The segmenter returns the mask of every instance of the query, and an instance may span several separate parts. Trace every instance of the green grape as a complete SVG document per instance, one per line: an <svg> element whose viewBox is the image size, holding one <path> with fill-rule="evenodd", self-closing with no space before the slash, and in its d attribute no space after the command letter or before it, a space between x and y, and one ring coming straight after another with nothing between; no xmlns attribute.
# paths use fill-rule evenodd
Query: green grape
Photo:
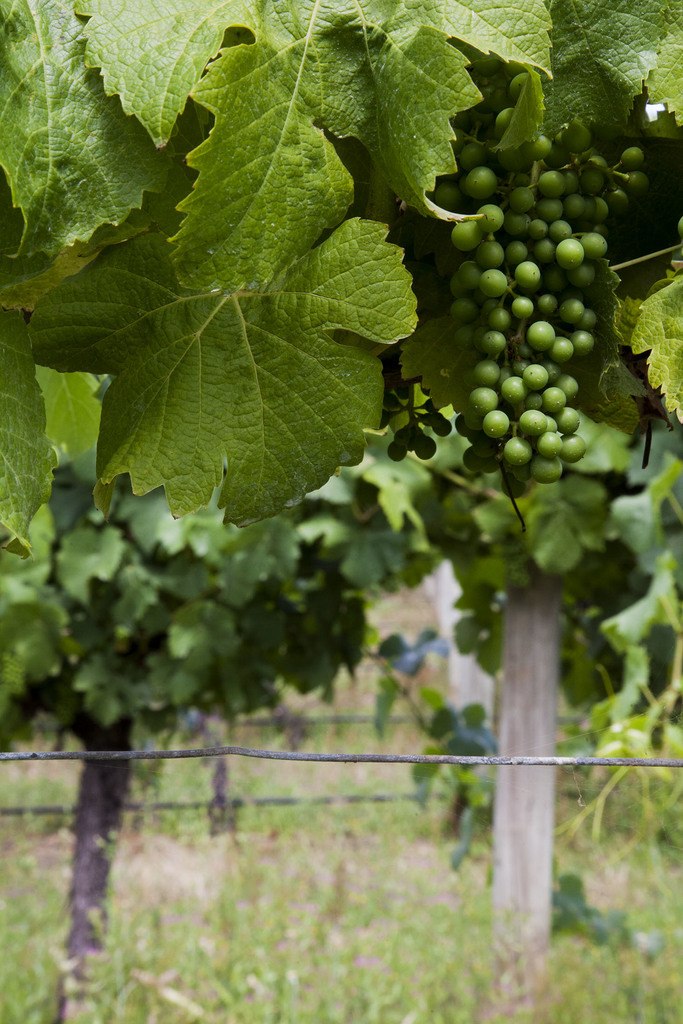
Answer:
<svg viewBox="0 0 683 1024"><path fill-rule="evenodd" d="M486 149L480 142L470 142L463 147L460 156L459 164L461 169L465 171L470 171L486 163L487 155Z"/></svg>
<svg viewBox="0 0 683 1024"><path fill-rule="evenodd" d="M458 434L470 440L472 431L466 422L463 414L457 414L455 421L455 429Z"/></svg>
<svg viewBox="0 0 683 1024"><path fill-rule="evenodd" d="M567 271L567 278L570 283L581 289L589 287L594 281L596 272L594 263L585 260L580 266Z"/></svg>
<svg viewBox="0 0 683 1024"><path fill-rule="evenodd" d="M502 228L504 220L504 215L503 211L499 206L492 204L485 204L478 209L478 214L482 215L482 219L478 222L481 228L487 233L494 233Z"/></svg>
<svg viewBox="0 0 683 1024"><path fill-rule="evenodd" d="M516 102L519 97L524 86L529 79L529 74L525 71L516 75L511 81L508 87L508 94L511 100Z"/></svg>
<svg viewBox="0 0 683 1024"><path fill-rule="evenodd" d="M533 141L524 145L529 147L531 160L536 161L545 160L552 148L552 140L547 136L541 134Z"/></svg>
<svg viewBox="0 0 683 1024"><path fill-rule="evenodd" d="M543 274L543 283L546 289L552 293L559 293L566 287L567 279L562 269L556 265L550 265L545 270Z"/></svg>
<svg viewBox="0 0 683 1024"><path fill-rule="evenodd" d="M543 483L551 483L559 480L562 475L562 464L559 458L546 458L541 455L537 455L532 459L531 466L531 473L532 477L536 482Z"/></svg>
<svg viewBox="0 0 683 1024"><path fill-rule="evenodd" d="M481 300L481 319L488 321L488 317L493 310L499 308L498 300L495 298L484 298L482 293L480 293L480 289L477 289L477 293L475 296L479 302Z"/></svg>
<svg viewBox="0 0 683 1024"><path fill-rule="evenodd" d="M526 387L533 391L539 391L547 385L548 381L548 375L547 371L543 365L536 363L532 363L523 372L522 378Z"/></svg>
<svg viewBox="0 0 683 1024"><path fill-rule="evenodd" d="M562 373L562 369L555 363L550 360L546 360L544 364L548 373L548 381L550 386L555 385Z"/></svg>
<svg viewBox="0 0 683 1024"><path fill-rule="evenodd" d="M568 401L570 401L576 397L578 393L579 387L577 380L572 376L566 373L562 373L556 378L555 385L563 391ZM577 355L576 346L573 346Z"/></svg>
<svg viewBox="0 0 683 1024"><path fill-rule="evenodd" d="M517 213L509 209L505 214L504 219L504 227L508 234L513 237L524 237L528 234L528 229L531 219L527 214L523 214Z"/></svg>
<svg viewBox="0 0 683 1024"><path fill-rule="evenodd" d="M538 436L546 431L546 417L538 410L527 410L520 415L519 422L519 428L525 435L533 437Z"/></svg>
<svg viewBox="0 0 683 1024"><path fill-rule="evenodd" d="M575 330L571 336L571 342L574 350L574 354L578 356L583 356L588 354L594 349L594 337L590 332L583 330Z"/></svg>
<svg viewBox="0 0 683 1024"><path fill-rule="evenodd" d="M496 117L494 127L494 137L501 140L510 123L514 112L514 107L504 107L498 114Z"/></svg>
<svg viewBox="0 0 683 1024"><path fill-rule="evenodd" d="M552 263L555 259L556 245L550 238L543 238L535 243L534 248L534 256L537 261L541 263L548 264Z"/></svg>
<svg viewBox="0 0 683 1024"><path fill-rule="evenodd" d="M498 269L489 269L483 273L478 286L486 297L500 297L507 290L508 282L506 275Z"/></svg>
<svg viewBox="0 0 683 1024"><path fill-rule="evenodd" d="M557 199L564 193L565 185L564 176L557 170L544 171L539 177L538 182L538 190L544 197L552 199Z"/></svg>
<svg viewBox="0 0 683 1024"><path fill-rule="evenodd" d="M566 323L573 324L577 324L584 312L585 307L579 299L567 299L561 303L559 310L560 316Z"/></svg>
<svg viewBox="0 0 683 1024"><path fill-rule="evenodd" d="M507 492L515 498L519 498L526 492L527 486L526 482L520 480L511 474L507 476L505 483L505 488Z"/></svg>
<svg viewBox="0 0 683 1024"><path fill-rule="evenodd" d="M585 215L586 205L585 198L578 193L567 195L563 202L563 212L565 217L569 220L574 221L578 220Z"/></svg>
<svg viewBox="0 0 683 1024"><path fill-rule="evenodd" d="M461 221L455 224L451 233L451 240L454 246L461 251L470 251L476 248L482 240L483 234L478 222L469 220L471 221Z"/></svg>
<svg viewBox="0 0 683 1024"><path fill-rule="evenodd" d="M477 385L492 387L498 382L500 375L500 368L497 362L491 359L479 361L475 367L472 374L472 378Z"/></svg>
<svg viewBox="0 0 683 1024"><path fill-rule="evenodd" d="M505 336L499 330L489 330L484 333L477 343L477 347L484 353L493 357L500 355L505 350L507 343Z"/></svg>
<svg viewBox="0 0 683 1024"><path fill-rule="evenodd" d="M433 432L439 437L447 437L452 431L452 426L451 421L438 413L429 419L429 425Z"/></svg>
<svg viewBox="0 0 683 1024"><path fill-rule="evenodd" d="M451 304L450 313L454 320L464 324L470 323L477 319L479 312L479 308L474 300L464 297L459 297Z"/></svg>
<svg viewBox="0 0 683 1024"><path fill-rule="evenodd" d="M502 382L500 389L503 399L511 405L516 405L523 401L527 394L527 389L522 377L516 376L511 376Z"/></svg>
<svg viewBox="0 0 683 1024"><path fill-rule="evenodd" d="M649 191L649 180L647 176L644 172L637 170L629 173L626 181L624 187L628 195L638 198L643 197Z"/></svg>
<svg viewBox="0 0 683 1024"><path fill-rule="evenodd" d="M536 212L538 217L544 221L549 223L561 218L563 211L563 205L560 199L547 198L543 198L536 204Z"/></svg>
<svg viewBox="0 0 683 1024"><path fill-rule="evenodd" d="M542 409L542 396L537 392L531 392L526 398L524 404L525 409L537 411Z"/></svg>
<svg viewBox="0 0 683 1024"><path fill-rule="evenodd" d="M536 304L539 313L544 316L549 316L553 314L558 306L558 301L556 296L550 293L545 293L537 297Z"/></svg>
<svg viewBox="0 0 683 1024"><path fill-rule="evenodd" d="M529 364L529 360L517 358L512 363L512 368L514 375L522 377L523 372Z"/></svg>
<svg viewBox="0 0 683 1024"><path fill-rule="evenodd" d="M514 273L515 279L519 286L525 290L532 291L539 287L541 280L541 272L536 263L529 261L524 261L516 266Z"/></svg>
<svg viewBox="0 0 683 1024"><path fill-rule="evenodd" d="M584 261L584 250L580 242L577 239L569 238L560 242L557 247L556 254L556 263L563 269L567 270L578 266Z"/></svg>
<svg viewBox="0 0 683 1024"><path fill-rule="evenodd" d="M550 349L550 356L553 361L560 364L567 362L571 359L574 354L574 348L572 343L569 339L563 338L557 338Z"/></svg>
<svg viewBox="0 0 683 1024"><path fill-rule="evenodd" d="M510 193L509 200L510 209L519 214L525 214L535 205L535 197L531 188L527 187L517 187Z"/></svg>
<svg viewBox="0 0 683 1024"><path fill-rule="evenodd" d="M455 276L460 284L468 290L473 290L477 288L482 272L481 268L474 261L468 260L461 264L456 272Z"/></svg>
<svg viewBox="0 0 683 1024"><path fill-rule="evenodd" d="M580 418L578 412L572 408L566 407L558 412L555 418L557 423L557 429L564 434L572 434L578 429L580 422Z"/></svg>
<svg viewBox="0 0 683 1024"><path fill-rule="evenodd" d="M568 195L577 193L579 186L579 181L578 174L572 169L562 170L564 181L564 194Z"/></svg>
<svg viewBox="0 0 683 1024"><path fill-rule="evenodd" d="M508 417L502 410L495 410L490 412L484 417L483 426L484 431L490 438L500 438L507 434L510 426L510 422Z"/></svg>
<svg viewBox="0 0 683 1024"><path fill-rule="evenodd" d="M513 300L511 308L513 315L520 319L527 319L533 314L534 308L533 302L530 298L523 296L518 296Z"/></svg>
<svg viewBox="0 0 683 1024"><path fill-rule="evenodd" d="M628 211L630 204L629 198L626 192L622 188L617 188L607 194L606 199L607 204L611 213L616 216L624 216Z"/></svg>
<svg viewBox="0 0 683 1024"><path fill-rule="evenodd" d="M578 462L585 454L586 450L586 444L583 438L575 434L570 434L563 438L560 454L560 458L564 461L570 463Z"/></svg>
<svg viewBox="0 0 683 1024"><path fill-rule="evenodd" d="M602 171L596 167L588 167L581 172L579 180L582 191L592 195L596 195L602 191L605 185L605 177Z"/></svg>
<svg viewBox="0 0 683 1024"><path fill-rule="evenodd" d="M643 164L646 156L641 148L635 146L626 148L621 155L620 162L625 171L634 171L639 169Z"/></svg>
<svg viewBox="0 0 683 1024"><path fill-rule="evenodd" d="M468 400L468 403L471 410L482 417L497 408L498 402L498 397L495 391L489 387L477 387L471 393Z"/></svg>
<svg viewBox="0 0 683 1024"><path fill-rule="evenodd" d="M461 190L454 181L446 180L440 182L437 186L434 195L434 202L444 209L451 211L456 211L461 209L464 199Z"/></svg>
<svg viewBox="0 0 683 1024"><path fill-rule="evenodd" d="M586 257L592 259L596 259L604 257L607 251L607 241L602 235L596 232L590 232L581 236L580 243L583 248Z"/></svg>
<svg viewBox="0 0 683 1024"><path fill-rule="evenodd" d="M546 388L542 395L542 408L546 413L555 414L565 407L567 400L567 396L563 390L558 386L551 386Z"/></svg>
<svg viewBox="0 0 683 1024"><path fill-rule="evenodd" d="M546 165L554 169L560 168L569 162L570 154L567 148L563 145L557 142L553 142L549 151L544 158Z"/></svg>
<svg viewBox="0 0 683 1024"><path fill-rule="evenodd" d="M509 312L502 306L497 306L489 312L488 321L488 326L496 331L502 332L508 330L511 324L511 317Z"/></svg>
<svg viewBox="0 0 683 1024"><path fill-rule="evenodd" d="M526 245L520 240L514 240L507 245L505 251L505 259L509 266L513 267L524 261L528 256L528 250Z"/></svg>
<svg viewBox="0 0 683 1024"><path fill-rule="evenodd" d="M463 464L466 469L473 473L490 472L497 468L497 462L492 458L482 457L478 455L470 448L463 453Z"/></svg>
<svg viewBox="0 0 683 1024"><path fill-rule="evenodd" d="M509 171L520 171L529 166L531 162L523 152L518 149L506 149L497 154L498 161L503 168Z"/></svg>
<svg viewBox="0 0 683 1024"><path fill-rule="evenodd" d="M593 219L597 225L605 221L609 215L609 208L607 202L600 196L596 196L594 200L595 207L593 213Z"/></svg>
<svg viewBox="0 0 683 1024"><path fill-rule="evenodd" d="M477 247L476 254L476 259L479 266L485 269L490 269L498 267L504 262L505 257L505 253L502 246L497 242L493 240L485 240Z"/></svg>
<svg viewBox="0 0 683 1024"><path fill-rule="evenodd" d="M528 235L532 240L537 241L546 237L548 233L548 224L543 220L539 218L535 218L531 220L528 229Z"/></svg>
<svg viewBox="0 0 683 1024"><path fill-rule="evenodd" d="M558 243L563 240L572 236L573 232L571 225L565 220L560 219L551 223L549 227L549 237L553 242Z"/></svg>
<svg viewBox="0 0 683 1024"><path fill-rule="evenodd" d="M536 443L536 447L538 454L546 458L551 459L559 455L562 447L562 438L557 432L547 431L539 437Z"/></svg>
<svg viewBox="0 0 683 1024"><path fill-rule="evenodd" d="M387 454L389 458L396 462L401 461L406 457L408 448L398 440L394 439L389 444L387 448Z"/></svg>
<svg viewBox="0 0 683 1024"><path fill-rule="evenodd" d="M533 454L532 448L528 441L522 438L514 437L508 440L505 445L503 451L503 456L505 461L512 466L522 466L530 462Z"/></svg>
<svg viewBox="0 0 683 1024"><path fill-rule="evenodd" d="M480 430L477 435L472 441L472 450L478 455L482 457L490 457L495 455L498 447L496 440L489 437Z"/></svg>
<svg viewBox="0 0 683 1024"><path fill-rule="evenodd" d="M593 143L593 139L591 131L575 118L561 134L560 137L562 144L573 153L582 153L589 149Z"/></svg>
<svg viewBox="0 0 683 1024"><path fill-rule="evenodd" d="M471 290L462 284L458 277L457 273L451 276L450 283L450 291L454 298L458 298L464 296Z"/></svg>
<svg viewBox="0 0 683 1024"><path fill-rule="evenodd" d="M546 431L550 433L557 433L557 421L550 416L546 417L547 422Z"/></svg>
<svg viewBox="0 0 683 1024"><path fill-rule="evenodd" d="M583 330L590 331L596 326L597 320L597 315L593 309L586 309L581 320L576 326Z"/></svg>
<svg viewBox="0 0 683 1024"><path fill-rule="evenodd" d="M528 326L526 333L526 337L530 346L537 351L546 351L551 347L555 340L555 331L552 325L548 321L538 320Z"/></svg>
<svg viewBox="0 0 683 1024"><path fill-rule="evenodd" d="M498 184L496 174L491 168L484 166L478 166L471 170L467 175L463 184L463 189L467 194L476 199L487 199L495 193Z"/></svg>
<svg viewBox="0 0 683 1024"><path fill-rule="evenodd" d="M425 460L432 458L436 454L437 448L437 444L433 438L426 434L420 433L415 440L413 449L418 458Z"/></svg>

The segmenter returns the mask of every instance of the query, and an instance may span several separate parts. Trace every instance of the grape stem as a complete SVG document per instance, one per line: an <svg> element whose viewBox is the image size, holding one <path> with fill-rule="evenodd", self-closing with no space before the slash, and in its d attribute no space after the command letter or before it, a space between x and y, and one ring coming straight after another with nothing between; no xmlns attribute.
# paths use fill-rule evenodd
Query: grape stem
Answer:
<svg viewBox="0 0 683 1024"><path fill-rule="evenodd" d="M675 251L681 248L681 242L671 246L648 254L643 256L614 265L609 266L611 270L616 271L657 258L658 257Z"/></svg>

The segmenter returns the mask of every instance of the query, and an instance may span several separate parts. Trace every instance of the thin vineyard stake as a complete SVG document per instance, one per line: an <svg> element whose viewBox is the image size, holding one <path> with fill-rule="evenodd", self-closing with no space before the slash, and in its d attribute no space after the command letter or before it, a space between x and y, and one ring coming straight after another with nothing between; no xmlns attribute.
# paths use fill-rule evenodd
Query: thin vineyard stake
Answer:
<svg viewBox="0 0 683 1024"><path fill-rule="evenodd" d="M97 761L166 760L232 756L271 760L325 763L431 764L442 764L470 766L529 766L584 767L597 766L608 767L683 768L683 758L576 757L548 756L541 757L521 756L448 755L352 753L319 753L269 750L237 746L222 747L161 750L76 751L16 751L0 752L0 762L45 761Z"/></svg>

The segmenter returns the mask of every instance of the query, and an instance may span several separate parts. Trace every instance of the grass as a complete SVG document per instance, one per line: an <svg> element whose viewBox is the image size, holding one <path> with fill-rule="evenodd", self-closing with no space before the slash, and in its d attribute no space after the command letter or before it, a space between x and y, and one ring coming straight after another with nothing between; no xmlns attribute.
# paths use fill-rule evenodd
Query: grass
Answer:
<svg viewBox="0 0 683 1024"><path fill-rule="evenodd" d="M129 814L115 861L106 952L93 964L88 1000L77 1024L490 1024L683 1024L680 968L683 951L683 833L667 778L651 777L646 802L637 777L633 775L608 799L599 836L592 836L590 819L575 831L560 828L556 853L559 872L578 871L584 877L589 901L604 910L625 909L630 927L645 934L658 930L665 942L659 955L650 958L631 945L599 947L573 934L555 937L548 984L539 1006L510 1012L495 998L491 951L489 821L485 811L479 815L473 852L456 874L448 864L454 838L445 834L443 808L436 801L424 810L411 803L322 807L243 808L235 835L208 836L204 812L165 812L141 822ZM3 819L0 841L0 1024L51 1024L65 936L71 837L62 820ZM409 769L374 765L304 765L238 760L231 764L230 785L236 794L405 792L411 788ZM71 803L78 769L70 764L4 765L2 803ZM202 799L210 793L210 767L199 761L147 765L136 772L135 795L151 799ZM310 734L307 749L419 749L421 738L409 727L396 728L380 743L368 728L344 727ZM558 823L567 826L610 776L562 772L558 776ZM338 710L368 710L371 690L366 674L340 693ZM254 730L237 730L235 739L253 744ZM283 740L272 733L258 738L265 745L276 745Z"/></svg>

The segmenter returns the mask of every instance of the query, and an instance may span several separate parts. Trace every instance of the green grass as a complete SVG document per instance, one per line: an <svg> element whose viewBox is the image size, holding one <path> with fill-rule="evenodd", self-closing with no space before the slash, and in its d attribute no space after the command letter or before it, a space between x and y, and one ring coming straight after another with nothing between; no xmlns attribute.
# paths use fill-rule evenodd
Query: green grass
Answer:
<svg viewBox="0 0 683 1024"><path fill-rule="evenodd" d="M651 774L647 791L633 775L607 800L599 833L593 836L591 815L578 826L583 803L590 804L610 776L563 770L558 777L557 873L576 871L583 876L589 901L603 910L624 910L634 931L662 933L663 949L652 959L630 945L598 947L575 935L554 938L547 987L537 1007L512 1011L496 998L491 950L489 820L486 812L479 813L474 851L456 874L448 864L454 839L444 833L444 807L436 801L424 810L411 803L323 807L243 808L235 836L208 837L205 812L167 812L139 821L129 814L114 864L109 930L104 954L93 963L88 998L77 1024L478 1024L683 1024L680 965L683 959L683 832L670 778ZM51 1024L66 932L71 835L63 820L0 819L0 1024ZM288 764L239 760L230 762L231 791L239 795L404 792L412 787L407 766ZM77 765L32 763L3 765L1 803L72 803L77 781ZM134 796L150 800L209 799L211 766L199 761L145 764L136 770ZM311 733L304 745L311 750L419 750L422 739L409 727L394 729L381 743L368 728L346 727ZM371 689L366 676L340 694L337 709L369 710ZM232 738L246 744L283 745L282 737L241 729ZM324 712L307 698L301 707Z"/></svg>

